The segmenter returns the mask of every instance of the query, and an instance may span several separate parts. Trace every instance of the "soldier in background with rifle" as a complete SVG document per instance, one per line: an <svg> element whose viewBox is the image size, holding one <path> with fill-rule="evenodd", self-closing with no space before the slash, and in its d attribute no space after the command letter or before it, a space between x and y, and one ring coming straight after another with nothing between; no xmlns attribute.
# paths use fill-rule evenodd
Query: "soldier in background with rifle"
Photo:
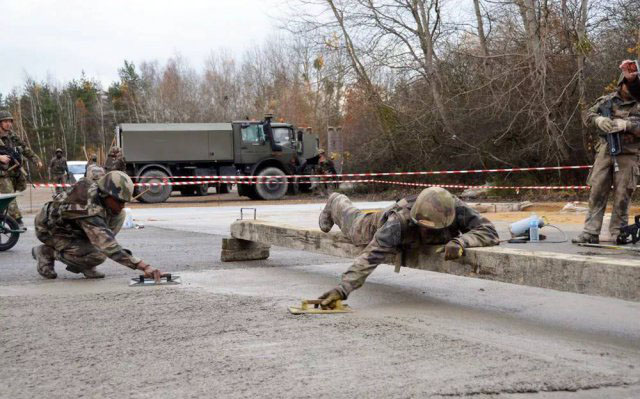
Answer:
<svg viewBox="0 0 640 399"><path fill-rule="evenodd" d="M622 227L627 226L630 200L638 182L640 154L640 79L638 75L638 63L630 60L624 60L620 66L621 72L616 91L598 99L594 105L588 109L584 117L585 125L596 126L599 131L599 138L596 147L596 158L587 181L591 188L589 200L589 208L582 233L571 241L578 244L598 244L604 215L611 186L613 186L613 207L609 230L611 236L617 239L621 232Z"/></svg>
<svg viewBox="0 0 640 399"><path fill-rule="evenodd" d="M70 175L68 168L67 161L65 157L63 156L63 152L61 148L57 148L55 152L55 156L51 160L49 166L49 180L56 184L60 184L62 185L67 184L68 178ZM55 195L59 194L65 190L64 186L55 188Z"/></svg>
<svg viewBox="0 0 640 399"><path fill-rule="evenodd" d="M41 169L42 163L36 154L12 131L13 123L13 116L7 111L3 109L0 113L0 192L5 194L23 191L26 189L27 177L27 173L24 168L24 156L33 162ZM21 229L26 229L22 220L22 216L18 207L17 203L14 199L9 205L8 214L17 221Z"/></svg>
<svg viewBox="0 0 640 399"><path fill-rule="evenodd" d="M327 157L324 149L319 148L317 151L318 153L317 158L318 158L314 173L320 175L327 175L327 178L320 178L315 188L316 194L317 195L325 196L329 194L329 183L324 182L331 179L333 175L337 174L336 168L334 163L332 159Z"/></svg>
<svg viewBox="0 0 640 399"><path fill-rule="evenodd" d="M105 163L104 168L107 173L111 171L119 170L124 172L126 169L126 162L121 148L117 146L113 146L110 150L107 159Z"/></svg>

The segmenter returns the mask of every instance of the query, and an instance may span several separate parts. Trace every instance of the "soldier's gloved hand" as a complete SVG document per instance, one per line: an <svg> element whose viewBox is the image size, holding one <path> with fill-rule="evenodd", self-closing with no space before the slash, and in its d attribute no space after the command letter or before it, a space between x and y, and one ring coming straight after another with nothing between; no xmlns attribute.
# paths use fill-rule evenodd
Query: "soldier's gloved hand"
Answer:
<svg viewBox="0 0 640 399"><path fill-rule="evenodd" d="M614 128L614 124L613 120L607 117L602 116L598 116L595 120L595 123L598 128L602 131L606 133L607 133L611 132Z"/></svg>
<svg viewBox="0 0 640 399"><path fill-rule="evenodd" d="M344 299L342 295L338 289L335 288L321 295L318 299L321 299L322 301L320 305L323 309L333 309L336 305L336 301Z"/></svg>
<svg viewBox="0 0 640 399"><path fill-rule="evenodd" d="M634 125L632 122L624 120L625 119L614 119L613 122L614 125L613 129L614 131L627 132L631 132L633 129Z"/></svg>
<svg viewBox="0 0 640 399"><path fill-rule="evenodd" d="M459 258L464 254L464 249L461 244L460 244L456 241L450 241L445 245L444 250L444 259L447 260L451 260Z"/></svg>

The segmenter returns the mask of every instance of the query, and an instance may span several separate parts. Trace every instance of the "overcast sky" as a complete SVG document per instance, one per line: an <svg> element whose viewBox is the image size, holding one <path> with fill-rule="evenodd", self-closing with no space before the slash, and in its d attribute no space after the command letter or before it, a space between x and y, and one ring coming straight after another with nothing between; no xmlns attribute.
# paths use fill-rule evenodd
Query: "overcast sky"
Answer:
<svg viewBox="0 0 640 399"><path fill-rule="evenodd" d="M284 6L284 0L33 0L0 0L2 19L1 29L2 69L0 75L0 93L6 93L15 87L21 87L27 75L39 81L51 78L59 83L78 78L84 70L88 78L94 78L106 85L117 78L117 71L125 59L136 62L158 60L162 62L179 53L195 67L200 67L213 49L227 48L239 56L252 45L260 44L272 33L277 32L277 22L273 19Z"/></svg>

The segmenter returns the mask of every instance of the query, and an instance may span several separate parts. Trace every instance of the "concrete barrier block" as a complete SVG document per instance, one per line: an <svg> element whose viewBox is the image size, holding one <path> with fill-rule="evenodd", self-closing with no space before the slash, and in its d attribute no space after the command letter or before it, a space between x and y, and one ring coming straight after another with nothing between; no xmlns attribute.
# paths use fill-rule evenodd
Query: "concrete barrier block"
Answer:
<svg viewBox="0 0 640 399"><path fill-rule="evenodd" d="M270 254L270 245L262 244L258 242L234 238L223 238L222 243L221 260L224 262L238 261L259 260L267 259Z"/></svg>

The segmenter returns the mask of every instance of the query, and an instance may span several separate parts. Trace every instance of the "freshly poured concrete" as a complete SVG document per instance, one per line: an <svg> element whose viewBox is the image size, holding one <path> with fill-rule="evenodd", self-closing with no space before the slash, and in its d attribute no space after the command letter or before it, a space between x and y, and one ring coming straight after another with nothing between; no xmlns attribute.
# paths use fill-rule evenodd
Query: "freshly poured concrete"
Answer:
<svg viewBox="0 0 640 399"><path fill-rule="evenodd" d="M29 251L36 241L31 228L12 251L0 253L0 397L15 398L175 398L206 397L236 398L275 397L387 398L471 396L481 398L640 398L640 303L590 295L577 294L404 268L397 274L389 267L380 268L347 301L357 312L329 317L291 316L285 308L304 298L315 297L334 286L350 260L272 246L269 259L252 262L220 262L221 239L229 234L229 225L239 214L238 208L176 210L147 208L133 216L147 228L122 231L117 237L125 246L156 267L182 274L182 286L131 288L126 283L135 272L110 262L99 268L108 275L105 280L86 280L57 267L61 277L53 281L40 279ZM321 206L261 209L258 202L258 216L274 215L274 219L314 222Z"/></svg>

